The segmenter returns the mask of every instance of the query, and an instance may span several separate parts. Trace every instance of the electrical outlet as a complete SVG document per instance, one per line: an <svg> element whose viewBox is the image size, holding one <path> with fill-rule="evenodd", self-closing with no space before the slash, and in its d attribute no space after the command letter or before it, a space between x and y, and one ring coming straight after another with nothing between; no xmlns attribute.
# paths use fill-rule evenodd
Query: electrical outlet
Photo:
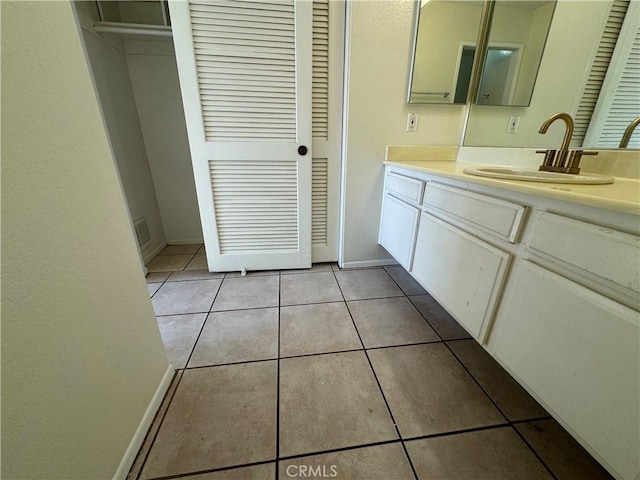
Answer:
<svg viewBox="0 0 640 480"><path fill-rule="evenodd" d="M506 133L510 134L514 134L517 132L520 118L520 116L516 115L511 115L509 118L508 127L507 125Z"/></svg>
<svg viewBox="0 0 640 480"><path fill-rule="evenodd" d="M418 120L419 114L417 113L409 113L408 115L406 129L407 132L416 132L417 130Z"/></svg>

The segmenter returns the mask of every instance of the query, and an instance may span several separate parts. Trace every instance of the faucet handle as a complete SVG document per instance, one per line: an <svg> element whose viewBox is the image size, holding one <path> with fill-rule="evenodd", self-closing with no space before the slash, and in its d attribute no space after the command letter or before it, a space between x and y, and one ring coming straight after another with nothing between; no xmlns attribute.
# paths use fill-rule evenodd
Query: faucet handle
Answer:
<svg viewBox="0 0 640 480"><path fill-rule="evenodd" d="M578 175L580 171L579 164L582 156L589 155L598 155L598 151L575 150L570 153L570 155L567 167L567 173Z"/></svg>
<svg viewBox="0 0 640 480"><path fill-rule="evenodd" d="M553 164L555 157L557 151L554 149L550 149L546 150L536 150L536 153L543 154L545 155L542 163L539 168L539 170L546 170L545 166L546 167L551 167Z"/></svg>

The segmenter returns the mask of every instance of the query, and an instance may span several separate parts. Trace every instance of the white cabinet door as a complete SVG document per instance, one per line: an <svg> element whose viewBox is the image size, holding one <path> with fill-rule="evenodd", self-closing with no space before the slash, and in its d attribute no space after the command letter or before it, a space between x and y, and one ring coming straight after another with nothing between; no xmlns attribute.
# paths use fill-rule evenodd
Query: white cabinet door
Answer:
<svg viewBox="0 0 640 480"><path fill-rule="evenodd" d="M379 242L407 271L411 271L411 266L413 253L418 225L420 210L386 193L383 197Z"/></svg>
<svg viewBox="0 0 640 480"><path fill-rule="evenodd" d="M605 463L621 478L636 478L640 469L640 349L639 313L527 261L521 261L515 265L496 320L489 346L490 351L504 363L582 441L600 461Z"/></svg>
<svg viewBox="0 0 640 480"><path fill-rule="evenodd" d="M438 219L427 213L423 212L421 216L412 270L414 276L431 295L479 341L483 342L488 332L505 277L510 255Z"/></svg>

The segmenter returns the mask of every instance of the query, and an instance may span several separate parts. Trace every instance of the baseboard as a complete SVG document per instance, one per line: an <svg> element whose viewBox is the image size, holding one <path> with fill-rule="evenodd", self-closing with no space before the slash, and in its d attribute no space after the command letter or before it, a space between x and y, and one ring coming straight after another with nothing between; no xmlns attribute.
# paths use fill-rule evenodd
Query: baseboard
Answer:
<svg viewBox="0 0 640 480"><path fill-rule="evenodd" d="M341 266L342 269L350 269L363 268L384 266L395 265L399 263L394 259L382 259L378 260L360 261L348 262L344 262Z"/></svg>
<svg viewBox="0 0 640 480"><path fill-rule="evenodd" d="M125 480L136 458L138 452L152 423L164 397L171 384L175 372L174 367L170 364L167 369L150 402L140 422L124 455L114 476L114 480Z"/></svg>
<svg viewBox="0 0 640 480"><path fill-rule="evenodd" d="M159 244L156 247L151 250L142 253L143 257L143 260L145 265L159 253L167 246L167 242L163 242Z"/></svg>

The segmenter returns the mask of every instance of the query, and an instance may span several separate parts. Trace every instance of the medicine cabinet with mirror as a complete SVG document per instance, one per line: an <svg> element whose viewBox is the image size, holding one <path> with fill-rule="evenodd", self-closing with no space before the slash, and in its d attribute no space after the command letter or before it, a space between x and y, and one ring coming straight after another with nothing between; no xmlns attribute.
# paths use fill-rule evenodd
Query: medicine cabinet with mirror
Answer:
<svg viewBox="0 0 640 480"><path fill-rule="evenodd" d="M408 98L409 103L443 103L464 104L469 100L482 105L501 105L524 106L529 104L537 72L554 11L555 0L504 0L485 2L462 0L423 0L417 3L414 55Z"/></svg>
<svg viewBox="0 0 640 480"><path fill-rule="evenodd" d="M538 148L558 147L565 131L560 124L553 125L544 136L538 133L541 123L552 114L561 111L570 113L577 122L571 148L617 148L628 124L640 115L640 2L625 0L559 0L555 2L533 2L526 0L496 0L487 2L432 0L428 2L417 2L413 64L409 84L409 103L468 104L469 111L463 141L463 146ZM458 79L462 76L472 79L470 72L460 75L460 71L471 68L468 62L460 67L465 45L477 45L484 37L489 47L496 42L524 45L519 66L505 58L503 70L519 73L505 76L504 86L499 94L487 93L481 81L487 78L476 59L477 80L475 89L467 83L458 94ZM499 20L506 17L517 31L526 30L508 12L516 8L536 11L538 25L545 16L549 24L543 34L541 30L530 30L526 40L505 40L499 37ZM436 21L426 19L427 9L456 8L446 17L442 16ZM493 22L482 31L482 20L488 4L493 4ZM542 58L524 72L525 56L532 54L535 49ZM628 148L640 148L640 126L630 139ZM431 78L439 78L439 84L426 84L424 72L430 72ZM464 31L452 43L448 47L443 39ZM489 55L483 57L484 61L501 55L488 49ZM421 55L427 46L436 48L428 55ZM515 118L518 124L515 130L507 128ZM528 40L537 35L538 41L530 44ZM432 31L426 32L429 24L433 24ZM469 9L469 13L461 14L462 9ZM473 28L475 32L470 34L466 31Z"/></svg>

